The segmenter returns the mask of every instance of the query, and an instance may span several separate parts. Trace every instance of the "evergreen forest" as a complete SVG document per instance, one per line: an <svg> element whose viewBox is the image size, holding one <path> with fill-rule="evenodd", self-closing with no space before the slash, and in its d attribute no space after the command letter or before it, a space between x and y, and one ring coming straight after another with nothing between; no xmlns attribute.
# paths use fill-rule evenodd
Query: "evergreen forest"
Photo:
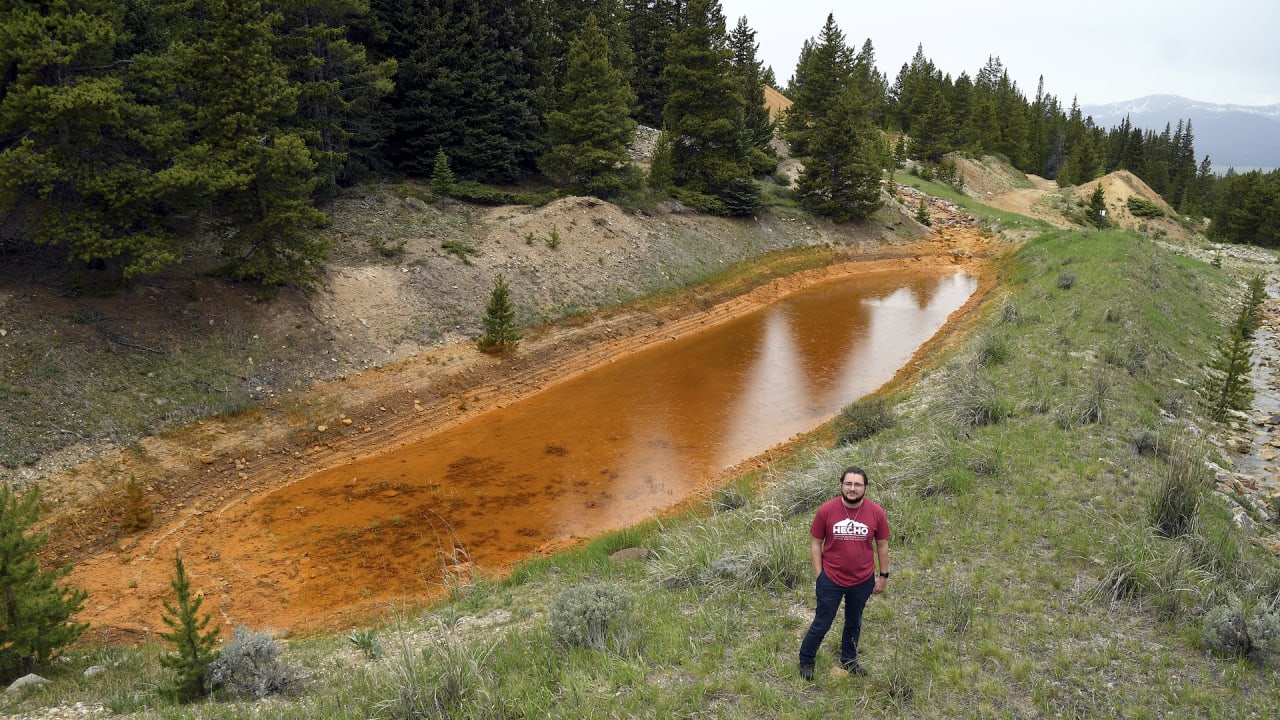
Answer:
<svg viewBox="0 0 1280 720"><path fill-rule="evenodd" d="M34 249L127 278L150 275L193 256L214 256L227 277L263 285L313 286L330 250L324 231L326 198L370 178L435 178L431 188L473 202L536 202L576 193L634 205L670 197L708 213L749 216L767 203L762 187L775 181L777 135L805 165L793 196L804 208L837 221L856 221L878 210L880 177L907 157L932 165L949 153L997 154L1021 170L1073 186L1122 168L1139 176L1185 216L1211 218L1210 236L1229 242L1280 245L1280 177L1276 172L1215 175L1209 156L1197 159L1190 118L1173 128L1097 127L1073 99L1068 108L1040 82L1029 99L995 55L974 75L945 73L919 48L892 79L879 70L870 38L855 50L830 15L805 46L783 91L795 104L775 122L764 105L763 85L781 86L772 68L762 66L748 17L729 25L717 0L549 0L393 2L389 0L10 0L0 15L0 255ZM638 123L663 131L646 175L629 163L626 149Z"/></svg>

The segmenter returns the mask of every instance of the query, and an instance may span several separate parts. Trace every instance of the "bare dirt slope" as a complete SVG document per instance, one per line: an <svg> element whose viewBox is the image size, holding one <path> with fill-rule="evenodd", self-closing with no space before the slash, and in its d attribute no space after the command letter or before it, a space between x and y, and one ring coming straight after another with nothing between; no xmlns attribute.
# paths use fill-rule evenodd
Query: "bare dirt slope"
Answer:
<svg viewBox="0 0 1280 720"><path fill-rule="evenodd" d="M1117 171L1072 190L1072 198L1077 205L1086 206L1092 193L1100 184L1103 189L1108 219L1122 228L1143 234L1180 239L1186 239L1190 233L1175 210L1143 181L1129 171ZM1153 204L1164 212L1160 217L1139 217L1133 213L1128 204L1129 198L1136 198Z"/></svg>
<svg viewBox="0 0 1280 720"><path fill-rule="evenodd" d="M1072 216L1079 217L1097 186L1102 185L1109 219L1116 227L1153 237L1185 241L1194 234L1165 201L1138 177L1127 171L1117 171L1081 186L1060 188L1055 181L1023 173L989 155L981 160L956 157L957 168L964 180L964 193L995 208L1041 219L1059 228L1073 227ZM1156 218L1136 217L1128 206L1129 197L1136 197L1156 205L1164 211L1164 216Z"/></svg>

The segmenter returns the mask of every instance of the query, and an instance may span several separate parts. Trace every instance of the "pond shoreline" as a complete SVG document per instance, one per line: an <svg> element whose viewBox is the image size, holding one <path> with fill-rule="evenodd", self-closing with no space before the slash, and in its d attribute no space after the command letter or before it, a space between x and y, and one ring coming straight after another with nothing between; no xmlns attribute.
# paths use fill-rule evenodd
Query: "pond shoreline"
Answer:
<svg viewBox="0 0 1280 720"><path fill-rule="evenodd" d="M92 519L106 514L92 497L63 511L61 528L50 547L55 562L77 566L68 582L90 590L92 600L82 616L102 639L156 632L143 608L157 607L166 592L174 552L204 536L229 544L254 528L225 529L218 522L246 499L280 489L302 477L398 447L571 378L614 359L748 312L807 286L856 273L962 267L981 280L973 296L889 383L898 386L918 374L923 358L947 344L990 291L995 281L986 254L991 240L974 235L935 236L931 242L774 279L745 294L700 311L698 297L685 298L684 304L603 315L529 334L514 358L499 359L481 355L470 345L449 346L378 370L359 373L266 403L260 409L227 418L204 421L167 436L145 440L141 451L126 451L60 478L75 485L86 471L108 465L115 471L166 479L164 487L149 486L148 492L165 500L154 503L155 521L146 531L119 539L111 526L94 526ZM191 559L188 566L205 577L208 597L226 622L284 625L296 631L341 627L386 611L385 602L319 611L324 601L310 598L282 616L269 600L281 590L268 570L219 573L219 557ZM261 595L263 607L229 614L218 599L248 593ZM762 462L758 458L744 462L721 479ZM301 565L278 570L284 573L314 572ZM56 479L47 496L59 497ZM111 502L105 492L96 501Z"/></svg>

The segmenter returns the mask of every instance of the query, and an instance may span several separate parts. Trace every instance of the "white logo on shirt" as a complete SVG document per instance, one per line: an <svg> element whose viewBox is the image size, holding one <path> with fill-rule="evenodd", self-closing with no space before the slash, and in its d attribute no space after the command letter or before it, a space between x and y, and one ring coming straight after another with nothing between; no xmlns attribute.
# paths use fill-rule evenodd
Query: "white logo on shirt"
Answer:
<svg viewBox="0 0 1280 720"><path fill-rule="evenodd" d="M834 524L832 529L833 535L836 539L841 539L864 540L869 536L870 530L868 526L852 519L847 519Z"/></svg>

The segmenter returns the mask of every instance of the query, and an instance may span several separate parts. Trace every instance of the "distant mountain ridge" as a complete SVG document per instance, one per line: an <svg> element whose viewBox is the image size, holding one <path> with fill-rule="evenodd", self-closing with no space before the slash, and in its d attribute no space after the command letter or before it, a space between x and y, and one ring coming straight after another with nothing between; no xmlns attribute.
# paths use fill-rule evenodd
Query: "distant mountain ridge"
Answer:
<svg viewBox="0 0 1280 720"><path fill-rule="evenodd" d="M1261 106L1248 106L1207 103L1172 95L1152 95L1136 99L1101 105L1081 106L1082 113L1092 117L1098 127L1111 128L1120 124L1127 114L1134 126L1160 133L1167 124L1176 129L1179 120L1191 119L1198 162L1209 154L1214 172L1221 174L1233 166L1238 171L1257 169L1268 171L1280 168L1280 104Z"/></svg>

